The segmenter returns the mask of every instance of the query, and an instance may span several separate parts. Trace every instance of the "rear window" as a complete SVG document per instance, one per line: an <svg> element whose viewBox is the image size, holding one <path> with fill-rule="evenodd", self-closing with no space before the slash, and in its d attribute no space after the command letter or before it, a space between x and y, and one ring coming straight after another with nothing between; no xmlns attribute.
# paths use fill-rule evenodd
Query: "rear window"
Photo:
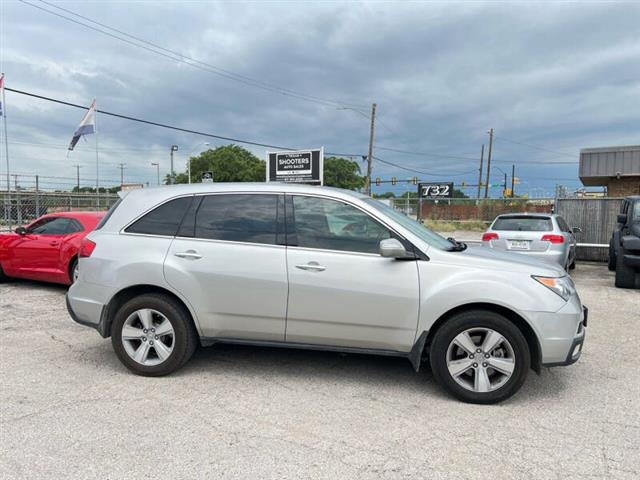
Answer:
<svg viewBox="0 0 640 480"><path fill-rule="evenodd" d="M277 229L277 208L278 196L274 194L218 194L204 197L198 209L195 224L195 237L200 238L276 245Z"/></svg>
<svg viewBox="0 0 640 480"><path fill-rule="evenodd" d="M131 233L170 236L175 236L179 228L183 218L194 197L190 196L175 199L167 202L157 207L129 226L125 231Z"/></svg>
<svg viewBox="0 0 640 480"><path fill-rule="evenodd" d="M509 231L529 231L534 232L553 231L553 225L550 217L515 216L510 216L508 217L498 217L491 228L494 230Z"/></svg>
<svg viewBox="0 0 640 480"><path fill-rule="evenodd" d="M110 217L115 211L118 207L122 201L122 198L118 198L118 200L111 206L107 212L102 218L95 228L95 230L98 230L102 228L106 223Z"/></svg>

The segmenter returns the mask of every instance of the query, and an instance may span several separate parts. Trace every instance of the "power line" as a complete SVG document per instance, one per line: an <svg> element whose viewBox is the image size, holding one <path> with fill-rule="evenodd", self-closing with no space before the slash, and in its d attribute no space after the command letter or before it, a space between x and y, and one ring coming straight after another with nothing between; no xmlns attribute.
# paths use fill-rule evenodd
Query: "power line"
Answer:
<svg viewBox="0 0 640 480"><path fill-rule="evenodd" d="M282 150L297 150L296 148L286 147L228 137L206 132L202 132L185 128L169 125L116 113L103 110L95 109L99 113L105 115L150 125L197 135L205 137L215 138L231 142ZM11 92L31 97L80 109L87 110L87 107L77 104L37 94L11 88L5 86L5 90ZM360 154L354 154L327 152L326 155L339 156L363 156Z"/></svg>
<svg viewBox="0 0 640 480"><path fill-rule="evenodd" d="M410 155L421 156L429 156L439 158L444 158L459 159L477 161L477 158L450 155L446 154L440 154L429 152L425 152L411 151L399 149L395 148L376 145L376 149L381 150Z"/></svg>
<svg viewBox="0 0 640 480"><path fill-rule="evenodd" d="M466 172L452 173L435 173L427 172L408 167L403 166L390 161L385 160L377 156L372 157L382 163L411 172L418 173L423 175L434 176L442 176L446 177L453 176L459 176L464 175L475 172L475 170Z"/></svg>
<svg viewBox="0 0 640 480"><path fill-rule="evenodd" d="M575 154L571 154L564 152L557 151L534 145L529 144L522 142L511 140L502 136L494 135L494 138L498 138L504 141L511 143L529 147L535 149L548 152L553 153L564 156L568 156L574 158L577 156Z"/></svg>
<svg viewBox="0 0 640 480"><path fill-rule="evenodd" d="M239 74L193 58L180 52L166 48L144 39L107 25L54 4L41 0L40 1L48 6L67 13L119 34L111 33L102 29L32 3L25 0L19 0L25 4L110 37L145 50L219 76L257 88L321 105L335 107L350 106L360 108L366 108L365 106L317 97L274 85L269 84L256 79ZM123 34L126 38L119 36Z"/></svg>

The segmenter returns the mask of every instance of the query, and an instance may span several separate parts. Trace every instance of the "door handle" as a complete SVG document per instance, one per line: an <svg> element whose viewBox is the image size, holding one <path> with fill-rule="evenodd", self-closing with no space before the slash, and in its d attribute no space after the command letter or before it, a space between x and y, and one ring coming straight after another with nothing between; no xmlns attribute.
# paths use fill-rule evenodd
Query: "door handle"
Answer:
<svg viewBox="0 0 640 480"><path fill-rule="evenodd" d="M308 264L296 265L296 268L308 271L316 271L320 272L326 270L326 267L322 266L315 262L309 262Z"/></svg>
<svg viewBox="0 0 640 480"><path fill-rule="evenodd" d="M52 246L56 246L60 243L56 241L51 241L50 244Z"/></svg>
<svg viewBox="0 0 640 480"><path fill-rule="evenodd" d="M195 251L191 250L189 250L185 252L178 252L174 254L177 257L191 259L199 259L203 257Z"/></svg>

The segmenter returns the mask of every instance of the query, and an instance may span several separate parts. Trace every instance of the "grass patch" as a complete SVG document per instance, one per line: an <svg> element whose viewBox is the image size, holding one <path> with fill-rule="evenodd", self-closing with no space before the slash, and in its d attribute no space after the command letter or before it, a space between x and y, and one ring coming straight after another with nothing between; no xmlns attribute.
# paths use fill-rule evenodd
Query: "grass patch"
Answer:
<svg viewBox="0 0 640 480"><path fill-rule="evenodd" d="M461 221L449 220L439 220L425 219L423 221L424 225L433 230L446 232L457 231L461 230L466 231L484 232L488 227L491 222L487 222L478 220L465 220Z"/></svg>

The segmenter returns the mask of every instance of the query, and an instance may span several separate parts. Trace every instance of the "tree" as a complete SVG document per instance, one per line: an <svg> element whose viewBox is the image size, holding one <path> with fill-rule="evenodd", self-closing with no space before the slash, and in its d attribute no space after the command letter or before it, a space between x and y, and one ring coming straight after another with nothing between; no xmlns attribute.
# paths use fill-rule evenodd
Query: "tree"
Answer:
<svg viewBox="0 0 640 480"><path fill-rule="evenodd" d="M215 182L265 182L266 163L247 150L237 145L226 145L205 151L199 155L190 158L191 164L191 183L200 183L203 171L212 171ZM177 173L175 183L188 183L187 173ZM164 179L165 184L169 183L169 174Z"/></svg>
<svg viewBox="0 0 640 480"><path fill-rule="evenodd" d="M384 192L386 193L376 194L377 193L372 194L373 198L385 199L396 198L396 195L392 192Z"/></svg>
<svg viewBox="0 0 640 480"><path fill-rule="evenodd" d="M453 192L453 198L469 198L462 190L456 189L454 187Z"/></svg>
<svg viewBox="0 0 640 480"><path fill-rule="evenodd" d="M364 176L360 175L360 167L357 162L343 158L335 157L329 157L324 159L324 185L329 186L352 190L356 190L363 187L365 180Z"/></svg>

